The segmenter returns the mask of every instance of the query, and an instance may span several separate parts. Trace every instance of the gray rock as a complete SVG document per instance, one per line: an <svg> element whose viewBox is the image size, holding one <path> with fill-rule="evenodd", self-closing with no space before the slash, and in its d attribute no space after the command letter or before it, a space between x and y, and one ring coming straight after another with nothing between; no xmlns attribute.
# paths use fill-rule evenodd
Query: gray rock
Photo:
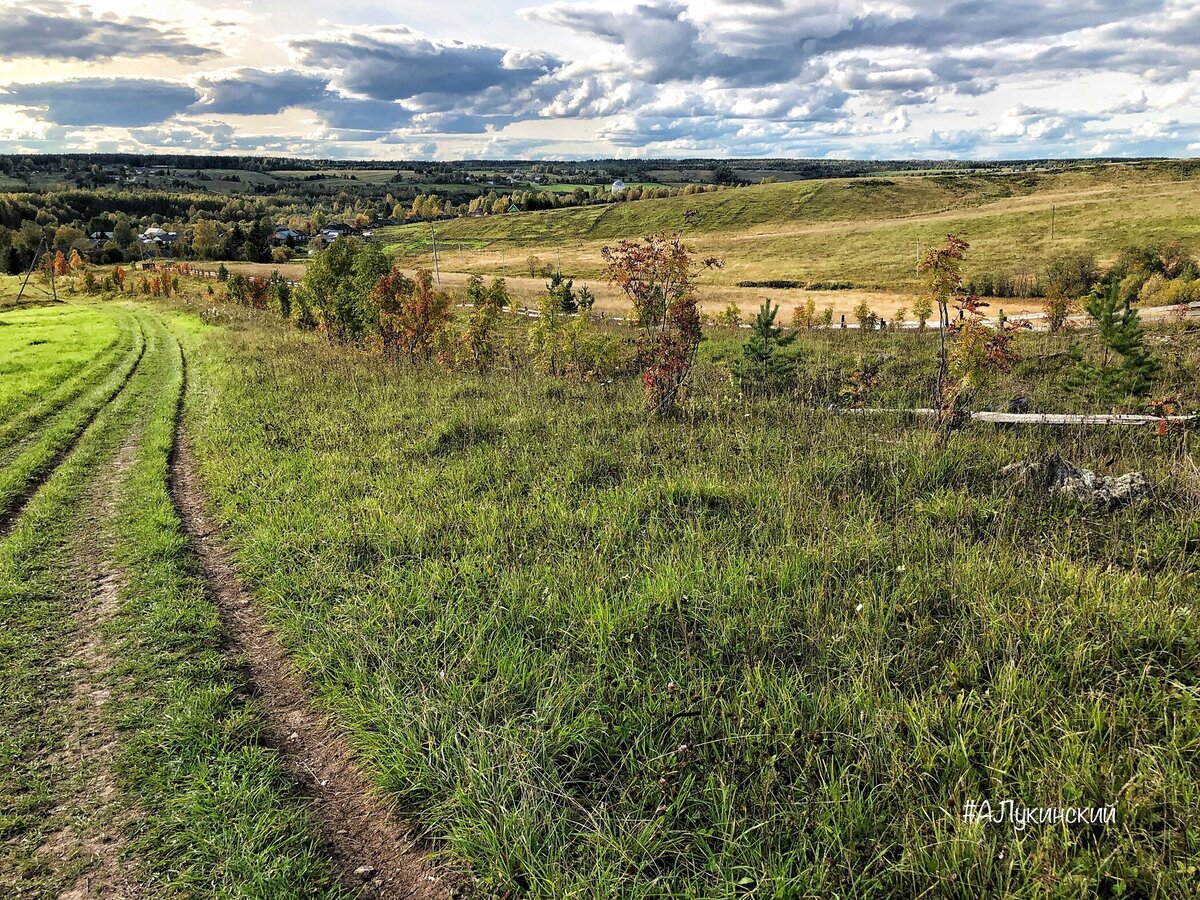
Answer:
<svg viewBox="0 0 1200 900"><path fill-rule="evenodd" d="M1112 511L1149 495L1151 486L1142 472L1134 472L1115 477L1098 475L1093 471L1079 468L1063 458L1057 452L1041 459L1021 461L1003 467L999 473L1001 477L1053 496L1065 496L1104 511Z"/></svg>

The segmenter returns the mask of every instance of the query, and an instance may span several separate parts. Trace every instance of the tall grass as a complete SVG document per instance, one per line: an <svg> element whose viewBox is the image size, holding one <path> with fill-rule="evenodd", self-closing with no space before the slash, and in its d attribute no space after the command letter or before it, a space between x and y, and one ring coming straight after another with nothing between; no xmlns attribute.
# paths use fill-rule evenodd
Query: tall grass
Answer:
<svg viewBox="0 0 1200 900"><path fill-rule="evenodd" d="M473 378L397 368L248 320L209 339L197 352L189 420L215 507L237 544L241 566L269 615L374 774L487 888L530 896L895 896L1189 895L1198 858L1200 711L1197 707L1196 558L1199 493L1176 446L1139 431L970 430L939 449L933 434L896 416L853 418L790 402L743 403L708 356L688 415L680 421L647 422L636 384L576 385L533 376ZM1111 515L1022 493L996 475L1006 462L1054 450L1101 471L1145 470L1155 487L1154 499ZM969 800L1048 806L1117 806L1115 825L1028 829L963 821Z"/></svg>

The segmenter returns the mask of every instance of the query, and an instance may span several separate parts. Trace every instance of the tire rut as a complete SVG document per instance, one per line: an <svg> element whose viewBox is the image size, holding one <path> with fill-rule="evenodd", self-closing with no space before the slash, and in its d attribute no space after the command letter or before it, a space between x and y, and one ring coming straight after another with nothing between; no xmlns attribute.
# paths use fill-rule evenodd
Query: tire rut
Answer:
<svg viewBox="0 0 1200 900"><path fill-rule="evenodd" d="M126 828L138 815L121 800L116 774L111 765L119 742L104 709L111 698L106 676L115 663L102 632L116 614L125 579L111 558L110 549L99 546L94 535L87 540L85 569L92 592L76 611L76 627L68 649L68 657L76 676L71 701L75 716L61 762L79 770L83 781L77 793L86 817L87 832L72 817L67 827L47 839L39 853L73 853L92 857L96 864L59 895L59 900L141 900L145 895L133 873L136 868L123 860ZM128 434L106 471L95 477L88 501L97 518L107 520L115 514L122 477L132 464L141 435L136 428Z"/></svg>
<svg viewBox="0 0 1200 900"><path fill-rule="evenodd" d="M21 491L0 514L0 539L6 537L27 504L75 449L94 422L113 405L127 388L140 368L146 354L147 344L144 325L138 324L143 338L136 358L118 385L101 401L64 445L44 465L40 466L24 486Z"/></svg>
<svg viewBox="0 0 1200 900"><path fill-rule="evenodd" d="M287 772L309 802L309 812L319 830L343 886L374 900L439 900L456 896L455 885L430 861L428 850L414 828L401 821L358 766L346 739L313 704L303 678L237 578L229 550L208 517L195 463L179 416L169 469L171 494L229 638L229 651L242 659L266 722L267 732Z"/></svg>

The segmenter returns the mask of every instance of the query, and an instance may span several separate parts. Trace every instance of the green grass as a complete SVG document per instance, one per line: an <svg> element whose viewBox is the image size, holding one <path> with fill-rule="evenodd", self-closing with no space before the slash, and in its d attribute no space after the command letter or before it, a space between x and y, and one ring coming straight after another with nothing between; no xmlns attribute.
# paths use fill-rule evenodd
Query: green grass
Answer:
<svg viewBox="0 0 1200 900"><path fill-rule="evenodd" d="M378 360L234 314L235 326L213 333L196 352L191 421L207 485L257 597L379 782L491 890L529 897L944 896L1191 896L1200 855L1200 720L1196 618L1199 489L1193 456L1144 431L972 429L939 448L933 433L888 416L862 420L787 401L742 402L716 362L729 345L708 347L697 394L682 421L648 422L633 380L608 387L505 374L483 379L383 366ZM1102 472L1144 471L1156 487L1153 500L1109 516L1023 494L995 475L1005 463L1054 450ZM967 803L983 799L1039 806L1117 806L1117 823L1105 827L1016 829L962 820ZM918 392L930 343L891 344L903 361L892 374ZM834 365L857 352L849 342L809 352Z"/></svg>
<svg viewBox="0 0 1200 900"><path fill-rule="evenodd" d="M119 322L95 308L58 305L14 311L0 311L0 424L9 419L42 396L81 371L87 363L115 342L120 332Z"/></svg>
<svg viewBox="0 0 1200 900"><path fill-rule="evenodd" d="M972 243L969 273L998 269L1037 268L1052 251L1083 247L1107 258L1129 244L1178 238L1194 252L1200 252L1200 181L1190 163L1099 166L1049 174L1007 174L812 180L764 185L675 198L455 220L439 224L438 237L444 245L487 241L487 250L461 267L471 271L493 271L506 253L506 274L519 274L526 254L561 252L572 274L596 278L603 268L599 250L603 244L664 229L682 229L699 252L721 256L726 267L712 278L722 284L765 278L817 281L849 280L859 287L912 288L917 251L956 232ZM387 248L409 264L426 264L430 251L427 227L401 226L378 233Z"/></svg>
<svg viewBox="0 0 1200 900"><path fill-rule="evenodd" d="M158 324L162 346L156 394L148 411L136 458L124 482L112 536L117 560L129 579L112 633L123 664L116 675L121 689L120 724L124 738L119 770L146 814L132 844L154 891L171 891L202 898L284 897L302 889L305 896L342 897L328 861L317 846L303 806L282 771L275 751L264 743L261 714L247 698L247 681L222 652L222 628L168 491L168 467L183 384L183 359L178 343ZM175 320L175 329L194 335L200 324L194 320Z"/></svg>
<svg viewBox="0 0 1200 900"><path fill-rule="evenodd" d="M139 333L133 341L133 345L109 371L77 399L69 403L43 427L32 433L27 442L16 444L6 455L4 468L0 472L0 521L5 520L20 503L27 490L52 471L63 454L68 451L100 411L117 396L138 365L145 347L144 336Z"/></svg>
<svg viewBox="0 0 1200 900"><path fill-rule="evenodd" d="M38 471L48 476L0 542L0 896L54 898L86 878L96 859L73 835L91 840L117 827L89 794L85 771L98 760L79 760L77 747L68 743L77 713L71 702L75 679L91 677L71 654L76 610L93 588L88 574L110 552L125 579L117 618L104 635L117 669L102 674L115 700L106 713L116 739L113 763L120 773L120 806L134 804L125 865L150 896L233 898L344 895L308 820L308 812L263 736L263 721L241 668L223 650L223 631L169 495L167 468L183 389L183 362L179 344L158 316L114 304L77 308L73 334L82 347L120 333L124 340L108 346L108 355L121 358L103 371L101 351L73 377L92 376L91 390L22 441L28 448L62 449L61 438L87 417L90 422L60 465ZM27 453L10 461L0 476L6 486L28 483ZM171 326L189 341L205 328L193 317L174 317ZM134 455L128 471L113 469L118 447L133 441ZM95 485L115 482L116 508L110 512ZM129 383L115 395L110 389L139 358ZM13 327L40 334L37 315ZM40 361L54 372L53 355Z"/></svg>
<svg viewBox="0 0 1200 900"><path fill-rule="evenodd" d="M0 460L5 459L11 446L29 435L47 419L75 400L117 366L122 357L137 352L138 330L135 322L126 315L108 316L95 309L72 307L71 311L85 315L63 315L61 308L37 310L19 316L7 315L0 320L13 326L10 331L0 330L0 343L20 345L6 348L9 371L0 383L5 413L0 418ZM60 328L63 318L70 320L66 328Z"/></svg>
<svg viewBox="0 0 1200 900"><path fill-rule="evenodd" d="M73 670L64 656L73 624L72 612L88 587L70 552L74 534L87 530L92 510L86 508L86 488L102 462L112 456L125 431L135 422L136 406L130 392L102 411L74 449L0 540L0 738L0 894L7 896L56 897L93 863L68 843L65 857L38 851L42 841L70 823L81 802L75 797L77 765L64 741L70 727L69 703Z"/></svg>

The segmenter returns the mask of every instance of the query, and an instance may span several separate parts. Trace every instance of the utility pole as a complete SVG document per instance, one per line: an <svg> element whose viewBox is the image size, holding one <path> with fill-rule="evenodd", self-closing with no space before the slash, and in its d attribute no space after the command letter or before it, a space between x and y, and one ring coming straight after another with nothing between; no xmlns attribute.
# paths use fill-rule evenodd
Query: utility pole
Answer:
<svg viewBox="0 0 1200 900"><path fill-rule="evenodd" d="M435 269L435 274L438 286L441 287L440 274L440 269L438 259L438 254L436 238L436 231L434 226L431 221L432 250L433 254L433 261Z"/></svg>
<svg viewBox="0 0 1200 900"><path fill-rule="evenodd" d="M38 262L41 256L42 248L46 242L44 232L36 249L18 294L16 303L20 303L32 273Z"/></svg>

